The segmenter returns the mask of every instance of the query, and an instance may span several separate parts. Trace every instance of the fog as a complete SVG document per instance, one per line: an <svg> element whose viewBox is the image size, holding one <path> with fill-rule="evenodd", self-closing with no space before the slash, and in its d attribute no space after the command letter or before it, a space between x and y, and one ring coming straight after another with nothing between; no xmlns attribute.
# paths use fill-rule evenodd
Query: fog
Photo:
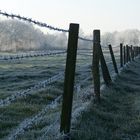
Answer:
<svg viewBox="0 0 140 140"><path fill-rule="evenodd" d="M119 32L115 31L116 32L110 33L108 32L103 35L102 36L102 44L103 46L107 46L108 44L112 44L112 46L117 46L121 43L125 44L130 45L138 46L140 43L140 31L136 29L130 29L123 31Z"/></svg>
<svg viewBox="0 0 140 140"><path fill-rule="evenodd" d="M31 24L25 22L21 22L16 20L4 20L0 21L0 51L15 51L13 52L20 51L38 50L51 49L63 49L67 47L68 34L66 33L60 32L52 34L48 33L43 33L40 29L36 28ZM140 31L136 29L132 30L127 30L120 32L114 31L116 32L110 33L108 32L102 35L101 38L101 42L102 46L107 46L108 44L112 44L112 46L117 46L121 43L127 44L130 45L139 45L140 43ZM80 40L78 42L78 47L82 49L91 49L92 47L92 42L88 42ZM80 28L79 35L79 36L87 38L92 39L92 35L86 35Z"/></svg>

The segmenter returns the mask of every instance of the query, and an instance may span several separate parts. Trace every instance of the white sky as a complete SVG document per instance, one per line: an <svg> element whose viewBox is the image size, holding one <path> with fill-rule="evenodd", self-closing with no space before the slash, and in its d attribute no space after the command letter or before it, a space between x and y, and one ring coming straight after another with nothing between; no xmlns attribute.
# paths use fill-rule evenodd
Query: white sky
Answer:
<svg viewBox="0 0 140 140"><path fill-rule="evenodd" d="M91 34L94 29L100 29L102 33L105 32L110 32L118 30L119 31L127 29L140 29L140 0L0 0L0 10L10 13L20 14L22 16L30 17L34 19L38 20L42 22L66 29L68 29L69 25L69 23L73 22L75 23L79 23L84 32L88 34L90 33Z"/></svg>

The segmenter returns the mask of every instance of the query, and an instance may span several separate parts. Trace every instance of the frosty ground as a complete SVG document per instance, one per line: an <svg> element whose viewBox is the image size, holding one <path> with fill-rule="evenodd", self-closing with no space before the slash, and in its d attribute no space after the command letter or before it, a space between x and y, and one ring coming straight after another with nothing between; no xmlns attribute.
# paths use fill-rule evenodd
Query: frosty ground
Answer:
<svg viewBox="0 0 140 140"><path fill-rule="evenodd" d="M140 59L137 58L135 61L127 65L117 77L110 87L103 90L101 96L101 104L95 104L92 99L93 95L93 83L91 69L91 55L79 52L77 63L75 85L74 98L73 103L72 118L71 135L73 140L120 140L133 139L135 140L140 139L140 119L139 115L140 111L140 83L139 85L140 77L139 71L140 67ZM18 139L25 140L45 140L43 139L52 140L60 139L64 136L60 134L60 117L62 100L56 104L49 106L49 104L60 96L62 96L63 90L64 75L57 81L53 84L33 91L25 97L19 98L8 105L0 107L0 139L18 140ZM32 58L18 60L2 61L0 67L1 67L0 76L1 80L0 89L0 99L4 99L19 91L25 90L57 74L60 72L64 72L66 55L62 56L52 57L52 56ZM108 50L105 50L106 58L111 76L112 77L114 70L108 54ZM118 50L116 54L118 68L119 66L119 59Z"/></svg>
<svg viewBox="0 0 140 140"><path fill-rule="evenodd" d="M121 73L115 80L110 87L105 89L102 93L101 99L101 104L92 103L89 105L87 110L82 112L83 113L79 116L77 125L73 128L72 133L72 140L140 140L140 59L138 59L133 62L127 65L126 67Z"/></svg>

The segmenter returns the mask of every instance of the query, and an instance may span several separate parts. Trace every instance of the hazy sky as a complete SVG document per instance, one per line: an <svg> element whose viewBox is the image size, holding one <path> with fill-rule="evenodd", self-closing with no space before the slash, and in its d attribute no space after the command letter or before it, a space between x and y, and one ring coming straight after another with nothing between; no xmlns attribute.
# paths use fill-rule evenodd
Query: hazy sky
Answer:
<svg viewBox="0 0 140 140"><path fill-rule="evenodd" d="M140 0L0 0L0 9L7 12L12 13L20 14L22 16L30 17L49 24L59 27L63 28L68 29L69 25L70 22L78 23L85 33L92 33L93 28L94 29L101 29L102 32L111 32L117 30L119 31L127 29L140 29Z"/></svg>

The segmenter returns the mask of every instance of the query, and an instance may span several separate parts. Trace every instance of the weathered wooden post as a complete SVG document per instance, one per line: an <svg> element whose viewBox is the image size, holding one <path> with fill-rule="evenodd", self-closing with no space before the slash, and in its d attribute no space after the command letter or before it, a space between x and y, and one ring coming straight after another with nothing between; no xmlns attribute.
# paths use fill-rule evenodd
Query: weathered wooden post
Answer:
<svg viewBox="0 0 140 140"><path fill-rule="evenodd" d="M138 45L137 47L137 57L138 55Z"/></svg>
<svg viewBox="0 0 140 140"><path fill-rule="evenodd" d="M126 63L126 48L125 50L126 47L124 45L124 66Z"/></svg>
<svg viewBox="0 0 140 140"><path fill-rule="evenodd" d="M130 54L131 57L132 62L133 60L133 49L132 44L130 48L131 56Z"/></svg>
<svg viewBox="0 0 140 140"><path fill-rule="evenodd" d="M110 52L113 64L115 72L118 74L118 70L115 58L112 48L111 44L110 43L109 48Z"/></svg>
<svg viewBox="0 0 140 140"><path fill-rule="evenodd" d="M79 24L70 24L69 33L68 43L67 56L66 64L65 75L64 86L63 101L62 106L61 121L60 132L64 132L64 134L69 135L71 126L71 117L72 107L73 95L74 87L75 69L76 64L77 48L78 40ZM69 138L65 138L65 140L69 140Z"/></svg>
<svg viewBox="0 0 140 140"><path fill-rule="evenodd" d="M128 60L130 63L131 59L131 48L132 47L128 46Z"/></svg>
<svg viewBox="0 0 140 140"><path fill-rule="evenodd" d="M135 48L136 58L137 56L137 47L135 47Z"/></svg>
<svg viewBox="0 0 140 140"><path fill-rule="evenodd" d="M101 45L100 45L99 49L100 47L100 55L101 67L104 81L107 86L109 86L111 83L112 82L110 74L105 60L102 50Z"/></svg>
<svg viewBox="0 0 140 140"><path fill-rule="evenodd" d="M94 89L95 99L99 104L100 100L100 73L99 68L100 52L100 48L99 50L100 46L100 30L94 30L93 33L93 41L94 39L93 44L93 53L92 68L93 77L94 85Z"/></svg>
<svg viewBox="0 0 140 140"><path fill-rule="evenodd" d="M137 57L137 47L135 47L135 57Z"/></svg>
<svg viewBox="0 0 140 140"><path fill-rule="evenodd" d="M135 59L135 47L133 45L133 53Z"/></svg>
<svg viewBox="0 0 140 140"><path fill-rule="evenodd" d="M136 47L134 47L134 59L136 56Z"/></svg>
<svg viewBox="0 0 140 140"><path fill-rule="evenodd" d="M137 46L135 50L136 52L136 58L137 56Z"/></svg>
<svg viewBox="0 0 140 140"><path fill-rule="evenodd" d="M134 62L135 54L135 47L133 45L132 49L133 55L133 60Z"/></svg>
<svg viewBox="0 0 140 140"><path fill-rule="evenodd" d="M137 58L137 45L135 48L135 53Z"/></svg>
<svg viewBox="0 0 140 140"><path fill-rule="evenodd" d="M120 47L120 67L123 67L123 44L121 42Z"/></svg>
<svg viewBox="0 0 140 140"><path fill-rule="evenodd" d="M127 44L126 46L126 60L127 64L129 60L129 49Z"/></svg>

